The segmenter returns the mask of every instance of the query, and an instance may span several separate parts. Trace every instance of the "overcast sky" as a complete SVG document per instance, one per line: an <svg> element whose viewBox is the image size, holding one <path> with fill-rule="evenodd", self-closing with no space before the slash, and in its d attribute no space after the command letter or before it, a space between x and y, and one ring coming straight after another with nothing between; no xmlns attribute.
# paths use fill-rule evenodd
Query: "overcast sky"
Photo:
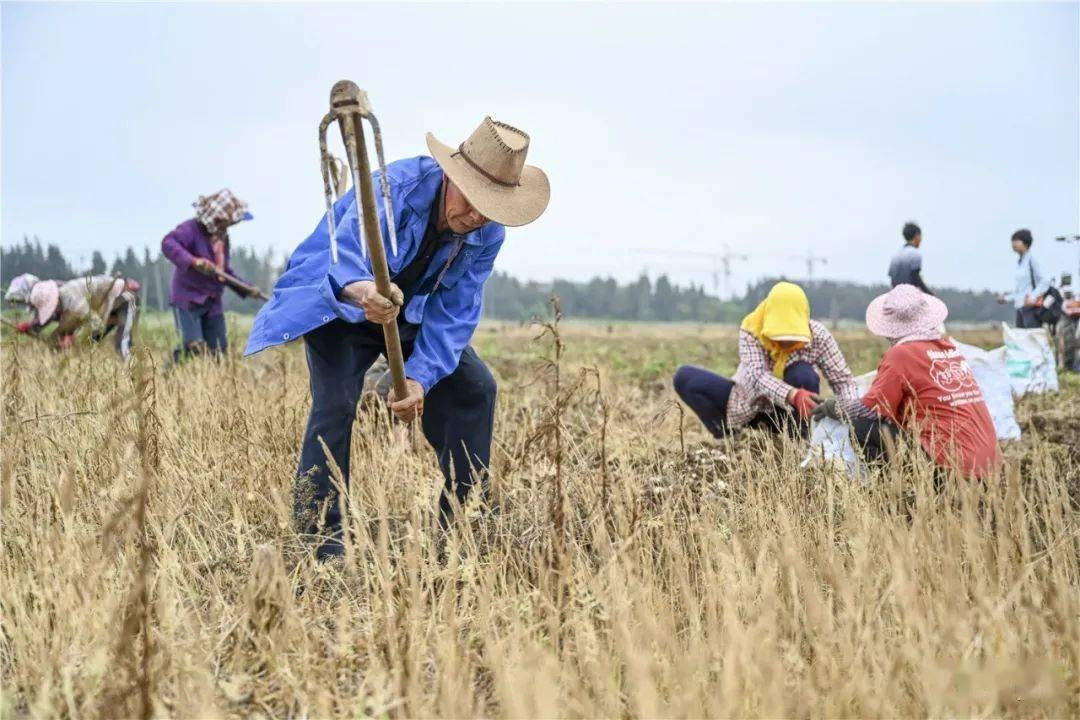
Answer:
<svg viewBox="0 0 1080 720"><path fill-rule="evenodd" d="M395 158L425 153L425 130L456 146L487 113L531 133L530 161L549 173L553 195L547 213L532 226L510 230L496 268L532 279L667 272L675 281L711 284L711 261L675 252L721 253L725 246L751 256L733 267L734 289L767 272L804 278L806 252L828 258L815 276L881 282L904 221L915 218L924 228L924 275L930 285L1003 289L1011 286L1010 234L1021 226L1032 228L1036 255L1054 272L1076 265L1076 249L1053 242L1053 236L1080 230L1080 5L1073 3L811 4L442 4L438 5L184 4L5 4L2 8L2 228L4 245L34 232L77 260L100 248L110 258L128 245L156 247L164 233L189 216L194 197L228 186L249 203L256 219L232 232L237 243L289 253L316 225L323 205L316 133L333 81L348 77L367 89L382 123L388 153Z"/></svg>

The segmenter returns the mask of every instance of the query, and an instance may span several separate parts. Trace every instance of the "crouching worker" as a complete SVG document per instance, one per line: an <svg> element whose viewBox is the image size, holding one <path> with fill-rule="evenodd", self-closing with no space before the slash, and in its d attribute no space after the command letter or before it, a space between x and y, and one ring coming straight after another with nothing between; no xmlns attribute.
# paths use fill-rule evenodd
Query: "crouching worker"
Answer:
<svg viewBox="0 0 1080 720"><path fill-rule="evenodd" d="M836 341L823 324L811 319L808 299L800 286L781 281L773 287L766 298L742 321L738 343L739 365L732 380L694 366L680 366L674 377L674 386L678 395L698 416L713 435L719 438L735 428L747 426L806 435L812 410L821 400L819 370L825 376L843 408L853 408L859 401L852 373Z"/></svg>
<svg viewBox="0 0 1080 720"><path fill-rule="evenodd" d="M349 482L351 433L366 371L385 350L382 324L398 323L407 377L408 396L388 395L390 409L405 422L419 416L424 435L435 451L445 481L438 505L440 524L449 525L454 499L464 501L474 483L487 477L497 388L491 373L469 344L481 315L482 293L504 239L504 226L521 226L536 220L545 209L550 195L547 177L539 168L525 165L530 137L518 129L487 118L463 144L450 148L427 134L430 155L396 161L387 168L394 217L387 217L384 203L376 201L393 287L390 299L376 291L369 260L362 253L355 193L348 193L334 204L339 260L332 265L326 217L293 254L268 303L256 317L247 348L247 354L303 337L308 362L312 404L301 450L298 471L297 510L301 531L315 536L318 558L342 554L342 517L326 451ZM395 255L389 246L388 222L395 223L398 247ZM393 479L367 476L363 482L389 482Z"/></svg>
<svg viewBox="0 0 1080 720"><path fill-rule="evenodd" d="M31 320L19 324L17 328L20 333L37 334L54 321L57 325L51 336L51 342L57 347L66 349L73 345L76 331L88 327L91 340L98 342L116 329L115 349L124 360L130 356L133 331L137 320L139 283L133 279L114 278L106 275L88 276L67 281L41 280L30 274L23 274L14 279L5 297L8 301L24 303L32 309Z"/></svg>
<svg viewBox="0 0 1080 720"><path fill-rule="evenodd" d="M194 204L196 216L183 222L165 236L162 242L162 252L175 266L170 293L170 299L178 332L181 336L182 347L174 352L174 362L185 356L206 354L217 355L227 350L227 334L223 306L224 287L227 283L240 297L263 296L258 288L229 280L226 276L237 277L231 265L228 228L242 221L253 219L246 204L234 196L230 190L224 189L209 196L200 196Z"/></svg>
<svg viewBox="0 0 1080 720"><path fill-rule="evenodd" d="M940 468L955 468L964 476L983 478L994 472L1002 461L992 420L980 389L964 358L953 344L942 336L940 328L948 313L945 303L911 285L902 284L871 302L866 313L866 323L872 333L888 339L893 346L883 356L871 388L855 407L837 408L833 401L825 401L815 411L815 416L839 418L845 414L850 418L856 441L870 462L887 459L887 447L899 432L917 433L921 446Z"/></svg>

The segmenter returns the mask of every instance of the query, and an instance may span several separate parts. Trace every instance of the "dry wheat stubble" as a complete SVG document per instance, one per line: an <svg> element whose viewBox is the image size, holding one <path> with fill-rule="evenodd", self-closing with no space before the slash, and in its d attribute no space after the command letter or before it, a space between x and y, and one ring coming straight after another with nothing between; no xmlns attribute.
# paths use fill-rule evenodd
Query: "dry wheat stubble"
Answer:
<svg viewBox="0 0 1080 720"><path fill-rule="evenodd" d="M927 472L885 474L866 490L826 472L797 472L797 448L747 442L717 448L671 406L663 378L684 346L693 362L731 370L730 329L561 327L560 400L554 411L549 339L532 345L535 328L481 330L476 343L501 380L491 494L497 513L471 505L439 564L431 530L437 471L433 459L369 412L355 432L350 554L340 567L315 567L302 558L291 525L291 482L307 406L306 371L296 346L251 360L191 364L154 380L86 348L63 357L23 342L3 346L2 572L2 708L7 716L447 716L1070 716L1080 715L1080 590L1076 510L1064 488L1077 472L1076 454L1053 437L1033 437L1009 451L1010 469L999 484L955 485L936 495ZM879 350L872 340L847 332L840 343L862 371ZM1063 408L1038 399L1020 409L1028 428ZM556 476L561 475L561 503L552 504ZM1074 408L1079 389L1070 385L1064 398ZM145 498L145 521L133 510Z"/></svg>

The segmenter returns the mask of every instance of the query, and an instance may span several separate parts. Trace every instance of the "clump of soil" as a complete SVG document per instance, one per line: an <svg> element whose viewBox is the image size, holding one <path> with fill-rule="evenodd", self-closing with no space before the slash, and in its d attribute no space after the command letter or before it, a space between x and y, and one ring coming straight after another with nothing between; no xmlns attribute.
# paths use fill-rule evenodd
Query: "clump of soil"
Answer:
<svg viewBox="0 0 1080 720"><path fill-rule="evenodd" d="M1065 392L1055 395L1034 399L1018 413L1018 422L1021 428L1023 439L1021 443L1024 455L1021 461L1024 466L1029 466L1034 460L1031 454L1036 438L1053 454L1063 471L1062 480L1066 485L1068 493L1074 507L1080 509L1080 399L1075 395Z"/></svg>

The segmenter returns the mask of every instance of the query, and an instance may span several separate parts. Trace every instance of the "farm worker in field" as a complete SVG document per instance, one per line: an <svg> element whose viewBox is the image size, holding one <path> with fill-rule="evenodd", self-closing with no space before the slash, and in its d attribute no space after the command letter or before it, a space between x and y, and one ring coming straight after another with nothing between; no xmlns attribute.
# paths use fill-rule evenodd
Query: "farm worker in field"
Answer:
<svg viewBox="0 0 1080 720"><path fill-rule="evenodd" d="M678 395L698 416L713 435L719 438L737 427L749 426L778 431L786 427L789 431L805 435L812 410L821 401L819 369L844 407L852 407L859 401L852 373L836 341L823 324L811 319L809 302L802 288L789 282L779 282L772 288L765 299L742 321L738 342L739 363L733 378L729 379L700 367L682 366L675 373L674 386Z"/></svg>
<svg viewBox="0 0 1080 720"><path fill-rule="evenodd" d="M922 240L920 227L911 221L903 226L902 233L905 243L898 252L891 260L888 272L892 287L902 284L914 285L922 291L928 294L933 294L926 285L921 275L922 259L920 248Z"/></svg>
<svg viewBox="0 0 1080 720"><path fill-rule="evenodd" d="M1011 300L1015 309L1015 326L1019 328L1034 329L1042 326L1041 311L1043 307L1044 297L1050 290L1050 278L1041 271L1030 250L1033 243L1032 233L1027 229L1019 229L1011 236L1011 245L1018 258L1014 273L1014 291L998 295L998 302L1003 304Z"/></svg>
<svg viewBox="0 0 1080 720"><path fill-rule="evenodd" d="M940 329L948 313L945 303L911 285L899 285L889 292L874 299L866 310L866 323L872 333L888 339L892 345L882 359L871 387L858 403L839 408L834 400L826 400L814 411L817 417L850 417L856 440L869 461L878 461L886 456L885 436L896 437L900 427L910 433L917 433L920 444L939 467L954 467L966 476L984 477L995 471L1001 462L994 425L982 393L965 359L953 344L942 336Z"/></svg>
<svg viewBox="0 0 1080 720"><path fill-rule="evenodd" d="M133 279L115 278L107 275L87 276L63 282L52 280L41 280L30 274L23 274L14 279L5 297L10 302L19 302L28 305L32 312L31 320L17 324L18 332L35 335L52 322L56 322L57 326L51 337L58 347L67 348L73 344L75 333L81 328L88 327L92 341L98 342L116 328L115 348L122 358L127 359L130 355L133 331L137 320L139 283Z"/></svg>
<svg viewBox="0 0 1080 720"><path fill-rule="evenodd" d="M253 218L246 205L227 188L207 196L202 196L194 203L195 217L183 222L165 236L162 242L162 253L175 265L170 294L176 325L181 337L182 349L174 352L174 358L208 353L216 355L227 350L226 326L223 308L223 294L227 276L238 277L230 264L230 242L228 227ZM230 283L230 287L243 298L259 293L258 288L240 287Z"/></svg>
<svg viewBox="0 0 1080 720"><path fill-rule="evenodd" d="M439 503L439 521L446 528L452 515L453 499L464 501L474 483L487 477L497 384L469 342L480 319L483 289L504 240L504 227L530 224L547 208L550 183L542 170L525 164L530 137L515 127L486 118L463 144L450 148L428 133L427 144L431 154L397 161L386 168L395 216L387 219L383 203L377 202L384 241L388 238L387 223L394 222L399 246L395 256L388 245L386 253L394 286L391 299L378 295L369 262L361 254L355 193L339 198L334 207L340 257L336 265L330 262L328 229L325 217L293 254L270 299L257 316L247 346L247 354L303 337L309 370L312 406L302 445L298 473L312 480L315 492L310 501L298 497L300 520L307 532L330 536L317 548L320 558L341 553L341 517L323 442L347 480L349 476L351 430L366 371L384 349L382 323L398 323L405 360L408 395L389 394L390 409L404 421L420 415L424 434L435 451L445 480ZM325 517L315 517L315 509L326 505ZM365 476L364 481L391 480Z"/></svg>

